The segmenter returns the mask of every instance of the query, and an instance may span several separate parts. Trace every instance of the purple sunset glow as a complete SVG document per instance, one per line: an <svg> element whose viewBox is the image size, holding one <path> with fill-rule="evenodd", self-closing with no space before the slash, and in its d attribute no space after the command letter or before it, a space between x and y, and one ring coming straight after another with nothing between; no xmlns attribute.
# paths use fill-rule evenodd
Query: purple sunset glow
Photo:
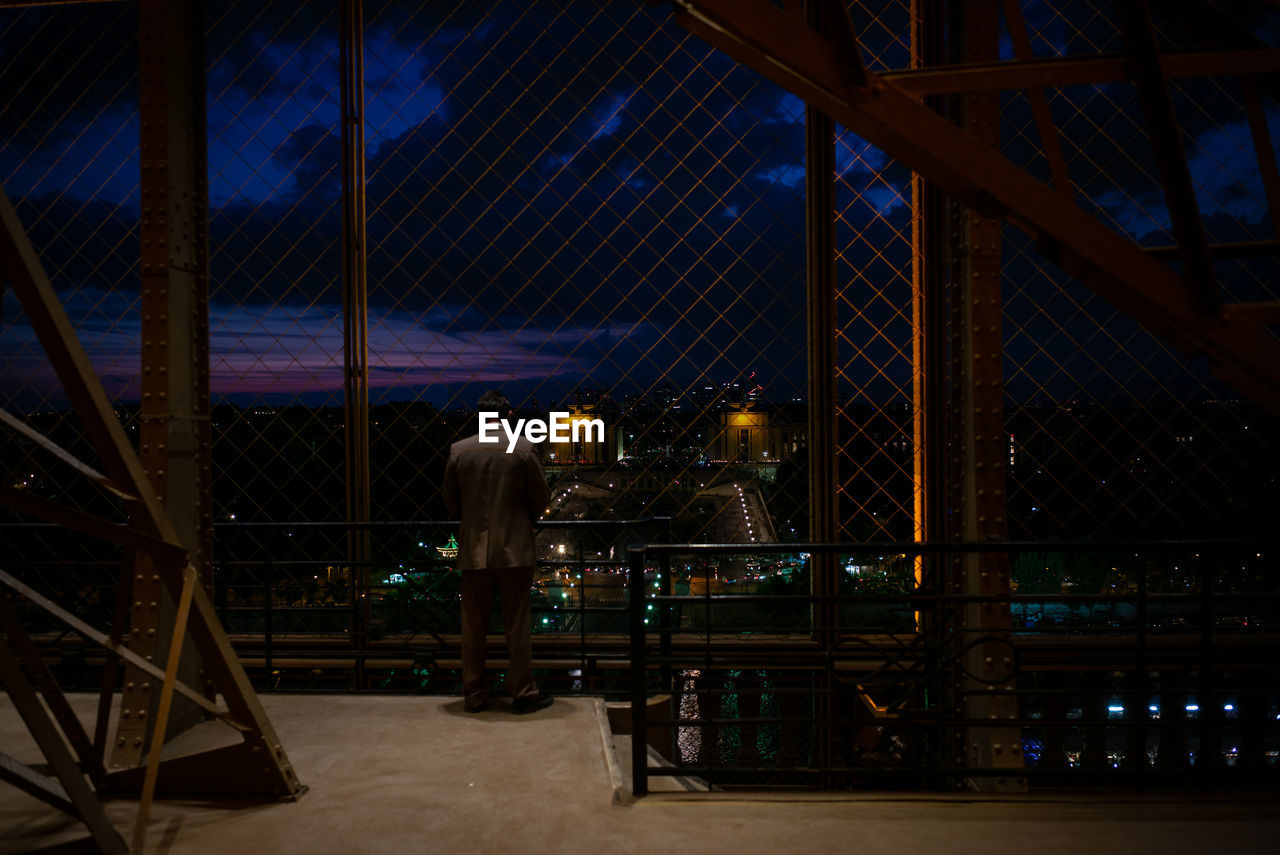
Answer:
<svg viewBox="0 0 1280 855"><path fill-rule="evenodd" d="M536 328L449 330L450 314L438 310L424 315L395 310L370 311L369 356L371 389L542 379L584 373L590 361L583 353L605 348L622 337L644 332L639 328L565 326L551 331ZM327 304L258 306L215 304L210 306L211 392L216 397L236 394L301 396L342 391L342 307ZM63 295L68 313L110 397L126 402L138 398L140 328L135 295L87 289ZM57 381L30 326L15 325L0 344L0 358L15 369L10 378L45 389L57 388ZM8 318L18 311L17 300L6 294L4 310Z"/></svg>

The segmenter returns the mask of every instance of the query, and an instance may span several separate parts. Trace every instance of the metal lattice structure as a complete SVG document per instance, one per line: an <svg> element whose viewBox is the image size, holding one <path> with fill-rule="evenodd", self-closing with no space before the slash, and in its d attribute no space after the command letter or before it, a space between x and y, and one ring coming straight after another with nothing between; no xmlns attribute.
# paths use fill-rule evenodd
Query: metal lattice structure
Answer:
<svg viewBox="0 0 1280 855"><path fill-rule="evenodd" d="M270 638L273 606L287 611L289 635L339 634L354 650L348 686L368 688L367 645L391 625L416 677L420 640L443 658L449 650L451 585L435 553L449 535L437 494L449 443L473 429L475 397L488 386L506 386L524 417L561 409L610 424L604 448L547 451L554 494L539 558L554 576L545 589L548 645L587 643L587 595L578 589L580 643L553 612L574 572L592 574L609 597L625 543L654 536L634 520L670 516L669 539L728 543L1253 535L1280 510L1277 248L1276 89L1280 19L1262 4L1242 4L1228 16L1209 3L679 0L671 3L341 1L269 3L210 0L203 24L204 82L186 117L168 105L156 23L134 2L0 9L0 89L0 176L156 486L179 518L182 538L223 612L245 636ZM1 403L75 455L91 445L42 363L31 326L10 295L4 296ZM982 693L980 678L1017 616L995 599L945 618L962 654L951 709L971 719L1017 712ZM61 538L4 518L8 560L83 608L106 616L117 565L67 540L63 554L93 582L67 582L34 559ZM4 432L5 474L18 489L123 523L120 509L41 459L28 438ZM967 555L915 569L916 579L954 595L997 598L1013 584L1045 583L1003 555ZM831 553L808 566L815 607L802 631L834 649L841 622L830 599L851 592ZM966 733L959 764L1020 766L992 746L1021 743L1013 731ZM260 666L273 684L271 641L264 642ZM191 406L168 403L189 386Z"/></svg>

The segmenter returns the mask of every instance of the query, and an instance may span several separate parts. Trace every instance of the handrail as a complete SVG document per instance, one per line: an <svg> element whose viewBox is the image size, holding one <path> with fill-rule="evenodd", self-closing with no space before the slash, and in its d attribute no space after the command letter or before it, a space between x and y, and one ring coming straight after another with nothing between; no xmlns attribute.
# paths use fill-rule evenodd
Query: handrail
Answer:
<svg viewBox="0 0 1280 855"><path fill-rule="evenodd" d="M918 611L945 604L1036 602L1045 603L1133 603L1136 612L1135 697L1148 693L1148 604L1183 602L1196 609L1199 627L1197 696L1205 710L1197 717L1202 760L1194 770L1203 787L1210 786L1219 761L1211 739L1223 722L1213 700L1227 691L1215 685L1213 649L1214 604L1244 599L1277 600L1280 592L1215 592L1209 562L1200 567L1198 589L1182 593L1150 594L1145 573L1138 574L1137 591L1090 594L955 594L917 589L897 595L874 594L851 596L712 594L709 586L703 595L683 596L649 592L645 577L655 557L668 565L672 556L761 555L791 553L826 554L876 554L902 556L1029 552L1068 553L1130 552L1136 553L1216 552L1239 549L1272 549L1280 545L1280 536L1250 538L1039 541L824 543L645 543L628 546L629 575L632 791L637 797L647 794L649 776L710 773L711 769L693 765L648 769L648 683L650 655L647 635L656 634L663 650L655 662L663 668L662 688L671 693L673 685L666 676L679 660L671 655L671 627L665 617L666 606L683 602L723 605L759 601L814 603L819 601L898 602ZM1175 725L1148 721L1144 711L1122 722L1107 722L1104 726L1133 727L1139 746L1145 746L1148 728ZM991 774L1008 775L1008 770L953 768L954 763L938 763L924 771L931 775L981 776ZM993 727L991 722L935 714L928 727ZM725 722L715 718L686 719L674 716L656 722L661 727L695 727ZM711 611L707 613L705 657L710 665L713 647ZM816 669L832 669L834 649L829 649L813 662ZM1147 776L1145 752L1136 770L1126 770L1143 786ZM646 606L659 605L657 628L646 627ZM829 733L835 721L817 717L813 721ZM824 770L801 770L825 780ZM1229 690L1243 697L1251 687ZM1076 720L1072 726L1089 725L1088 721ZM886 769L871 774L889 774Z"/></svg>
<svg viewBox="0 0 1280 855"><path fill-rule="evenodd" d="M629 545L628 550L646 554L707 553L721 554L840 553L897 552L912 554L953 553L964 554L1037 550L1051 552L1139 551L1149 549L1209 548L1227 546L1249 546L1280 547L1280 536L1208 539L1160 539L1041 541L988 540L979 542L957 541L914 542L910 541L811 543L649 543Z"/></svg>

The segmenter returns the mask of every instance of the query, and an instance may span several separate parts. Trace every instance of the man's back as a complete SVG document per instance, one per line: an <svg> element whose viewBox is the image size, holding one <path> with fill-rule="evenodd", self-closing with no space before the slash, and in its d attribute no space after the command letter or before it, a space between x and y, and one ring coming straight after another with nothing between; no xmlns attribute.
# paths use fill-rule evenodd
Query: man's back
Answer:
<svg viewBox="0 0 1280 855"><path fill-rule="evenodd" d="M532 523L545 511L549 492L536 447L521 437L509 454L504 443L480 443L478 434L453 443L446 468L443 493L450 514L458 516L461 522L459 542L458 569L463 570L480 568L533 567L535 560Z"/></svg>

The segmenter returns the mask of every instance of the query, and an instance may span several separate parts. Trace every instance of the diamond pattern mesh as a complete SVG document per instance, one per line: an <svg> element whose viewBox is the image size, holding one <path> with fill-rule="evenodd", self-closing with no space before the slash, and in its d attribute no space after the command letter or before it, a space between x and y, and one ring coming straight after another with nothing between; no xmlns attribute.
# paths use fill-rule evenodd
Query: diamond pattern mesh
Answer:
<svg viewBox="0 0 1280 855"><path fill-rule="evenodd" d="M437 487L448 442L469 429L474 398L486 386L504 385L527 416L565 407L591 409L612 425L620 460L551 459L555 519L673 514L675 540L803 539L806 527L803 139L803 103L673 27L665 11L634 3L370 2L364 4L373 509L375 519L440 518ZM218 520L340 520L343 510L337 22L332 4L211 1L207 18L215 515ZM1004 249L1006 422L1010 432L1011 536L1167 535L1252 530L1277 508L1276 424L1040 258L1021 233L1007 231ZM137 390L137 213L136 10L127 3L4 11L1 176L125 419ZM909 173L841 128L836 139L840 536L897 539L911 534ZM1133 86L1110 83L1048 92L1079 204L1146 246L1173 243ZM1272 234L1236 80L1175 80L1172 88L1206 228L1213 242L1265 239ZM1107 3L1025 4L1033 52L1038 56L1087 55L1124 49ZM26 413L64 409L12 295L4 297L1 392L6 407ZM867 62L874 70L906 66L909 3L851 4ZM1025 95L1004 95L1001 133L1005 152L1036 175L1049 175ZM1227 301L1276 299L1275 257L1215 261ZM83 450L74 421L46 427L72 450ZM1161 23L1162 47L1190 47L1192 34ZM1273 38L1275 14L1258 10L1248 25ZM24 449L13 474L35 457Z"/></svg>
<svg viewBox="0 0 1280 855"><path fill-rule="evenodd" d="M751 396L782 404L804 394L803 151L801 103L667 24L640 4L367 4L370 337L374 399L397 402L373 435L375 517L431 515L448 442L462 426L449 413L468 409L486 386L502 385L528 414L588 405L619 429L624 455L589 467L548 460L553 476L592 486L596 502L553 505L553 515L624 517L659 512L682 517L680 538L753 537L740 522L728 527L732 487L711 485L704 463L725 433L721 412ZM761 494L792 508L805 491L794 466L773 478L766 446L745 463L739 479L758 478Z"/></svg>
<svg viewBox="0 0 1280 855"><path fill-rule="evenodd" d="M210 177L210 318L215 520L335 520L343 516L342 323L339 240L341 223L338 127L337 6L302 2L258 4L226 1L209 3L206 52Z"/></svg>
<svg viewBox="0 0 1280 855"><path fill-rule="evenodd" d="M1210 376L1203 365L1180 354L1042 259L1024 234L1006 226L1004 248L1006 426L1010 432L1009 505L1010 537L1044 538L1213 536L1256 532L1280 505L1275 444L1280 435L1277 421ZM1049 102L1079 205L1142 246L1167 247L1175 243L1136 89L1130 82L1049 90ZM1273 235L1237 80L1226 78L1172 79L1170 86L1204 226L1210 243L1267 239ZM1046 57L1124 50L1109 4L1085 12L1085 4L1033 5L1024 10L1035 56ZM1275 256L1214 262L1224 302L1275 300L1280 262ZM1002 145L1007 156L1044 179L1048 174L1026 96L1005 94L1002 106ZM1161 49L1195 48L1185 33L1160 23ZM1274 20L1256 22L1262 34L1280 32Z"/></svg>
<svg viewBox="0 0 1280 855"><path fill-rule="evenodd" d="M137 312L138 206L137 17L129 4L106 4L94 7L5 10L0 31L5 46L0 59L0 179L99 373L129 432L136 431L140 339ZM28 415L31 426L93 466L97 460L14 294L0 288L0 406L12 414ZM0 475L7 485L119 519L118 507L95 490L76 490L82 476L7 429L0 430ZM49 557L47 533L3 530L0 534L8 559ZM2 521L17 520L7 509L0 512Z"/></svg>

